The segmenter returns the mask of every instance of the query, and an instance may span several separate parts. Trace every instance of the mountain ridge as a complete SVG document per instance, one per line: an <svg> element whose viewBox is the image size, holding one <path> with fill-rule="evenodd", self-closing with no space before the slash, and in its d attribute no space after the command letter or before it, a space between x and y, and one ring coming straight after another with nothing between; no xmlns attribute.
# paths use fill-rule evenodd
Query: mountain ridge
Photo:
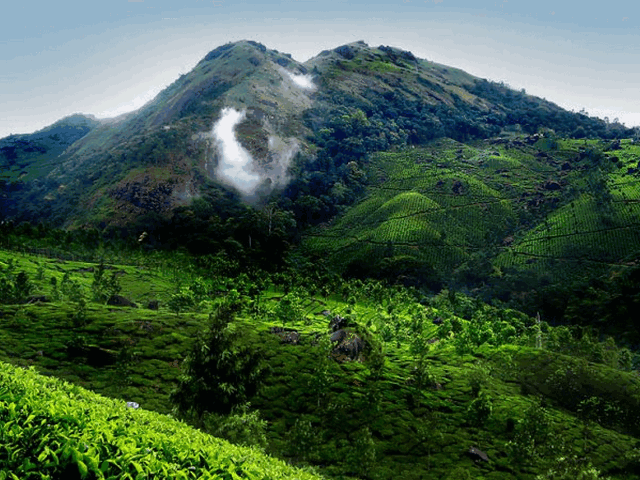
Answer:
<svg viewBox="0 0 640 480"><path fill-rule="evenodd" d="M81 138L77 138L56 155L55 161L49 156L36 161L53 165L42 172L37 165L26 164L23 174L3 175L3 215L5 219L40 221L75 227L100 224L126 226L142 215L158 214L166 218L177 208L189 205L194 198L202 198L202 191L211 188L254 204L264 203L274 191L290 190L292 180L312 173L315 164L331 157L336 169L350 161L360 162L369 153L411 145L419 145L444 136L462 141L493 136L508 128L520 128L530 134L544 127L567 133L582 127L583 133L600 134L608 128L603 121L568 112L556 105L473 76L461 70L417 58L410 52L388 46L370 47L361 40L324 51L303 63L249 39L219 46L207 54L189 73L182 75L142 108L113 119L97 121ZM221 141L213 138L213 126L221 119L224 108L232 108L244 116L233 129L235 140L248 155L254 189L248 193L220 177ZM10 160L4 150L0 160L8 168ZM24 181L34 176L40 170L38 180ZM347 117L350 125L341 125Z"/></svg>

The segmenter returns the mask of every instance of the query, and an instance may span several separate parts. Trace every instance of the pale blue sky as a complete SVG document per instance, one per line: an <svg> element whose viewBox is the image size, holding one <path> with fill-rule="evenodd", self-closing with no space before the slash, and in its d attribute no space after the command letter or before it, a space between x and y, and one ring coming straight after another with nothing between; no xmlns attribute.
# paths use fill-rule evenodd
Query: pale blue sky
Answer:
<svg viewBox="0 0 640 480"><path fill-rule="evenodd" d="M640 125L640 3L626 0L605 2L492 0L395 0L387 1L311 0L255 1L213 0L186 0L179 2L158 0L97 2L64 0L56 2L21 0L3 8L3 26L0 30L0 138L12 133L27 133L48 125L65 116L77 112L94 114L99 117L112 116L139 107L183 73L187 72L210 50L229 41L252 39L304 61L325 49L361 39L373 46L390 45L410 50L419 57L466 70L473 75L503 82L577 111L583 108L592 115L619 119L629 126Z"/></svg>

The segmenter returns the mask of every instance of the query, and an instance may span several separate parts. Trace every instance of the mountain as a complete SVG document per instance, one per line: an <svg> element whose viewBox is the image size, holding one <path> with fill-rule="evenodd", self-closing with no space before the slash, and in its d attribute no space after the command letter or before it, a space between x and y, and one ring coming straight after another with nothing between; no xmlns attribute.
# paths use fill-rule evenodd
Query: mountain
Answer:
<svg viewBox="0 0 640 480"><path fill-rule="evenodd" d="M7 137L2 140L2 169L13 173L4 175L2 209L4 219L44 221L63 226L130 225L142 216L150 214L168 218L177 207L189 205L194 198L209 198L206 192L216 191L212 198L232 198L234 202L260 203L271 193L314 171L314 162L335 169L370 152L409 145L418 145L445 136L462 141L492 136L507 128L517 128L532 133L545 126L568 134L580 127L583 133L595 135L605 134L605 122L565 111L551 103L472 76L460 70L416 58L412 53L389 47L372 48L360 41L325 51L303 64L286 55L249 40L220 46L205 56L192 71L180 77L143 108L109 121L86 120L80 127L84 135L64 135L56 148L41 145L43 132L72 125L67 118L36 134ZM215 125L234 120L228 115L237 115L234 125L226 125L229 143L216 138Z"/></svg>
<svg viewBox="0 0 640 480"><path fill-rule="evenodd" d="M32 192L32 196L39 199L44 198L50 191L53 185L48 185L47 176L61 163L67 148L82 138L100 125L100 121L92 116L76 114L62 119L48 127L31 134L21 135L11 135L0 140L0 163L1 167L0 182L0 204L3 217L10 218L16 215L35 218L38 213L29 211L29 197L23 198L25 187Z"/></svg>

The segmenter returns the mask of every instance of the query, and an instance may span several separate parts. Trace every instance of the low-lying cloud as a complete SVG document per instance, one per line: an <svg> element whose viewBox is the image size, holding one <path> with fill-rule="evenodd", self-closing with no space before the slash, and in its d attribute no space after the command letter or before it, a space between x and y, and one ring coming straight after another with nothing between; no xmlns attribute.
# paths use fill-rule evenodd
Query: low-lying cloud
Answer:
<svg viewBox="0 0 640 480"><path fill-rule="evenodd" d="M293 81L293 83L297 86L303 89L312 91L316 89L316 85L313 83L313 79L311 75L295 74L284 69L281 70Z"/></svg>
<svg viewBox="0 0 640 480"><path fill-rule="evenodd" d="M214 124L211 133L216 145L218 161L214 173L218 180L238 190L248 202L256 201L256 192L260 191L259 196L268 192L273 188L285 185L289 181L288 168L293 158L300 148L299 143L295 138L283 139L274 134L268 136L268 157L257 163L249 151L238 142L235 132L236 126L242 122L246 115L246 111L238 111L231 107L227 107L222 110L220 119ZM208 163L205 168L209 169Z"/></svg>
<svg viewBox="0 0 640 480"><path fill-rule="evenodd" d="M214 125L212 133L216 141L220 159L216 170L216 174L220 180L236 188L245 195L252 194L261 180L260 175L256 172L253 160L250 154L237 140L235 134L235 127L245 118L246 111L239 112L233 108L227 107L222 110L222 116Z"/></svg>

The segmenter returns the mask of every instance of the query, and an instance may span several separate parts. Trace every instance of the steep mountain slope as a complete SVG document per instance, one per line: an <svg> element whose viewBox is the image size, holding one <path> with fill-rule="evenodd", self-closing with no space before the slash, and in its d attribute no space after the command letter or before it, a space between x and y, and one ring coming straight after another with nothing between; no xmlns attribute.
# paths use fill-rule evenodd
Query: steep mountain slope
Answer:
<svg viewBox="0 0 640 480"><path fill-rule="evenodd" d="M47 175L61 163L66 150L73 144L85 136L101 124L95 117L76 114L62 119L52 125L32 134L14 135L0 139L0 211L4 218L15 216L31 216L31 212L20 210L27 209L34 198L40 199L49 192L52 186L47 184ZM21 195L25 183L30 186L32 197Z"/></svg>
<svg viewBox="0 0 640 480"><path fill-rule="evenodd" d="M285 176L286 164L302 145L298 138L302 137L305 129L299 120L300 112L311 103L304 89L295 83L305 71L304 67L287 56L267 49L256 42L240 42L221 47L211 52L188 74L181 77L146 106L137 111L104 123L67 150L56 167L46 174L51 187L39 197L49 206L32 215L25 215L20 204L16 207L17 217L27 218L42 217L68 225L104 220L108 223L128 223L138 215L150 212L165 213L197 196L201 185L214 177L218 154L211 127L224 115L223 108L232 108L244 114L236 133L239 141L256 160L256 170L274 173L271 182L278 183L276 175ZM31 191L32 185L24 183L23 188Z"/></svg>
<svg viewBox="0 0 640 480"><path fill-rule="evenodd" d="M567 133L581 126L583 134L605 134L605 122L562 110L556 105L472 76L460 70L416 58L412 53L385 46L373 48L360 41L324 52L303 64L253 41L242 41L218 47L141 109L96 126L81 138L71 138L56 163L46 167L34 158L23 166L24 176L4 188L3 218L49 221L64 226L99 225L129 225L146 214L169 218L177 207L190 205L195 197L214 204L223 198L259 203L274 190L289 185L284 195L293 202L288 208L303 223L335 213L337 207L326 197L333 186L348 183L343 164L361 161L366 154L446 136L460 140L484 138L509 127L532 132L543 126ZM329 207L310 212L308 194ZM316 189L307 182L318 172L326 177ZM347 195L341 202L351 202L354 195Z"/></svg>

